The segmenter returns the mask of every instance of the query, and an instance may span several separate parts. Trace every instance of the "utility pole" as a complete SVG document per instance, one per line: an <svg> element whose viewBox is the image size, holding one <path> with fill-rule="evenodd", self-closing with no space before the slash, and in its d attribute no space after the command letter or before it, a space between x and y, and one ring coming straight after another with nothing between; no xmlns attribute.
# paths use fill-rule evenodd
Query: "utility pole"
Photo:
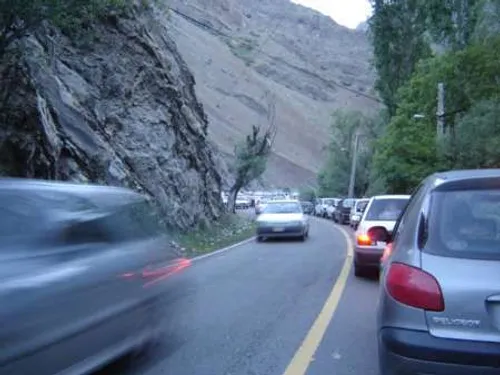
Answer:
<svg viewBox="0 0 500 375"><path fill-rule="evenodd" d="M445 92L444 83L440 82L439 84L438 82L437 105L437 129L436 127L437 135L437 139L438 141L442 138L444 134L445 124L444 120L445 108Z"/></svg>
<svg viewBox="0 0 500 375"><path fill-rule="evenodd" d="M359 137L360 137L359 131L356 131L354 143L354 146L352 160L350 177L348 191L348 198L353 198L354 196L355 177L357 164L358 152Z"/></svg>

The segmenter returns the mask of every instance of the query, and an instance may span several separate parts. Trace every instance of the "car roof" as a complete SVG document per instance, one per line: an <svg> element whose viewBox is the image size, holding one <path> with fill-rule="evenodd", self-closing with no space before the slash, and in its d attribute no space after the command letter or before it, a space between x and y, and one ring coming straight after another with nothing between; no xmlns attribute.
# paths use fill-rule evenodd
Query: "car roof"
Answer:
<svg viewBox="0 0 500 375"><path fill-rule="evenodd" d="M42 192L64 194L76 197L84 198L94 204L102 206L109 206L123 204L125 199L129 201L138 201L146 199L143 195L126 188L111 186L88 184L80 184L69 182L41 180L17 178L0 178L0 192L15 189L16 192L23 192L28 194L32 194Z"/></svg>
<svg viewBox="0 0 500 375"><path fill-rule="evenodd" d="M408 199L412 196L410 195L376 195L378 196L374 196L370 199L376 200L389 199Z"/></svg>
<svg viewBox="0 0 500 375"><path fill-rule="evenodd" d="M272 200L266 203L301 203L298 200L294 199L287 199L285 200Z"/></svg>
<svg viewBox="0 0 500 375"><path fill-rule="evenodd" d="M463 170L453 170L442 172L438 172L433 175L435 178L447 180L459 180L479 178L494 177L500 177L500 169L467 169Z"/></svg>

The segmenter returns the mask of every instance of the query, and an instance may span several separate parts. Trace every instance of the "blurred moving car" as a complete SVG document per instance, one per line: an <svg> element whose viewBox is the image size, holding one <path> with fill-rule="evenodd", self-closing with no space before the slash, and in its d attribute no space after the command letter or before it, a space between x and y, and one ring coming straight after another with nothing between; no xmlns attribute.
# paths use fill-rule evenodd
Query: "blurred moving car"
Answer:
<svg viewBox="0 0 500 375"><path fill-rule="evenodd" d="M500 169L441 172L424 180L414 193L403 215L399 218L392 235L382 227L376 228L380 239L391 243L392 248L387 255L381 277L377 323L380 373L389 375L402 374L452 374L483 375L500 373L500 190Z"/></svg>
<svg viewBox="0 0 500 375"><path fill-rule="evenodd" d="M371 227L383 227L390 233L393 229L396 221L407 204L410 197L409 195L381 195L371 197L362 216L356 232L356 242L354 250L354 272L356 276L363 276L368 269L377 270L380 266L380 262L386 243L373 237Z"/></svg>
<svg viewBox="0 0 500 375"><path fill-rule="evenodd" d="M350 227L356 230L361 219L361 217L366 207L369 202L369 198L360 198L362 199L357 199L352 210L350 215L349 222Z"/></svg>
<svg viewBox="0 0 500 375"><path fill-rule="evenodd" d="M314 214L314 206L312 202L306 201L301 201L301 206L304 213L305 214L310 215Z"/></svg>
<svg viewBox="0 0 500 375"><path fill-rule="evenodd" d="M350 198L345 198L340 201L337 206L334 215L334 220L336 223L343 224L348 224L351 212L351 210L353 207L355 203L356 199Z"/></svg>
<svg viewBox="0 0 500 375"><path fill-rule="evenodd" d="M160 333L164 304L176 288L176 273L189 266L189 259L180 259L171 247L165 232L154 209L143 196L127 189L99 186L3 178L0 182L0 248L0 319L2 326L0 333L0 373L4 375L19 375L85 374L98 368L131 350L139 348Z"/></svg>
<svg viewBox="0 0 500 375"><path fill-rule="evenodd" d="M256 235L259 242L269 238L284 237L297 237L304 241L308 237L309 231L309 219L303 212L299 201L295 200L278 200L274 201L269 201L267 205L261 214L257 219L257 224Z"/></svg>

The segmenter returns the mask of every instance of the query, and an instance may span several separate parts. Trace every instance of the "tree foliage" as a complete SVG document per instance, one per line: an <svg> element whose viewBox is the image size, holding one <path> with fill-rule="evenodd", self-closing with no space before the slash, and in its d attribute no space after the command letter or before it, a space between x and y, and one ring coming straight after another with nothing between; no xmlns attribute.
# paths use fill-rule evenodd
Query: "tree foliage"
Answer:
<svg viewBox="0 0 500 375"><path fill-rule="evenodd" d="M318 175L319 192L321 196L347 196L353 156L353 151L356 133L360 134L358 152L356 174L354 191L356 196L363 196L368 190L370 179L369 171L371 166L373 147L373 140L377 138L383 124L378 118L374 119L364 115L360 112L338 110L332 115L331 136L326 163Z"/></svg>
<svg viewBox="0 0 500 375"><path fill-rule="evenodd" d="M24 36L37 28L45 21L47 21L56 26L64 29L71 28L82 28L86 27L97 18L105 15L112 11L121 11L134 2L123 0L12 0L0 0L0 58L2 57L6 49L16 40Z"/></svg>
<svg viewBox="0 0 500 375"><path fill-rule="evenodd" d="M462 163L463 157L457 159L456 155L464 144L457 141L466 134L470 137L476 126L485 122L484 117L478 117L478 125L470 118L477 116L481 108L471 109L480 101L498 98L500 94L500 87L498 83L500 79L500 36L482 43L472 45L460 51L451 51L441 56L430 59L421 63L410 81L400 89L398 96L399 104L396 115L390 121L383 137L379 140L374 161L375 174L382 176L388 184L389 192L400 193L409 192L423 177L437 170L466 167L472 165L481 166L481 162ZM436 112L437 108L436 94L438 81L446 84L446 111L448 115L445 120L450 137L445 139L446 144L437 144L436 139ZM458 128L454 128L455 121L470 110L472 114L466 117ZM470 141L475 142L478 148L483 147L483 138L471 137ZM425 118L415 119L414 114L423 114ZM491 132L496 130L490 122ZM465 126L470 126L469 133L465 130Z"/></svg>
<svg viewBox="0 0 500 375"><path fill-rule="evenodd" d="M243 142L239 143L235 146L235 156L233 168L235 179L233 184L230 189L228 201L228 207L230 212L234 212L236 198L240 190L244 188L257 179L265 172L268 158L271 152L275 135L275 131L274 127L270 127L264 132L259 126L253 126L251 134L247 136Z"/></svg>
<svg viewBox="0 0 500 375"><path fill-rule="evenodd" d="M374 52L374 65L378 74L375 87L386 106L391 116L395 114L397 107L397 91L410 77L414 70L417 63L423 58L429 57L431 53L430 47L425 35L426 13L422 11L421 0L396 0L392 1L372 0L374 13L370 21L370 28Z"/></svg>

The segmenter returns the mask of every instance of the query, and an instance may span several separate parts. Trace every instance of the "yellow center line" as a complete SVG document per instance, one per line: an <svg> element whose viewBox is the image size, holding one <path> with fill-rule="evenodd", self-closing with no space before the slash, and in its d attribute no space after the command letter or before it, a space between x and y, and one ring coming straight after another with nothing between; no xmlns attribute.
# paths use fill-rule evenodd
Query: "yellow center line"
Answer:
<svg viewBox="0 0 500 375"><path fill-rule="evenodd" d="M348 279L352 263L353 253L353 243L348 233L344 228L336 226L336 228L342 232L346 240L347 248L347 252L345 260L340 273L324 305L302 343L289 364L283 375L304 375L306 372L320 343L337 308Z"/></svg>

